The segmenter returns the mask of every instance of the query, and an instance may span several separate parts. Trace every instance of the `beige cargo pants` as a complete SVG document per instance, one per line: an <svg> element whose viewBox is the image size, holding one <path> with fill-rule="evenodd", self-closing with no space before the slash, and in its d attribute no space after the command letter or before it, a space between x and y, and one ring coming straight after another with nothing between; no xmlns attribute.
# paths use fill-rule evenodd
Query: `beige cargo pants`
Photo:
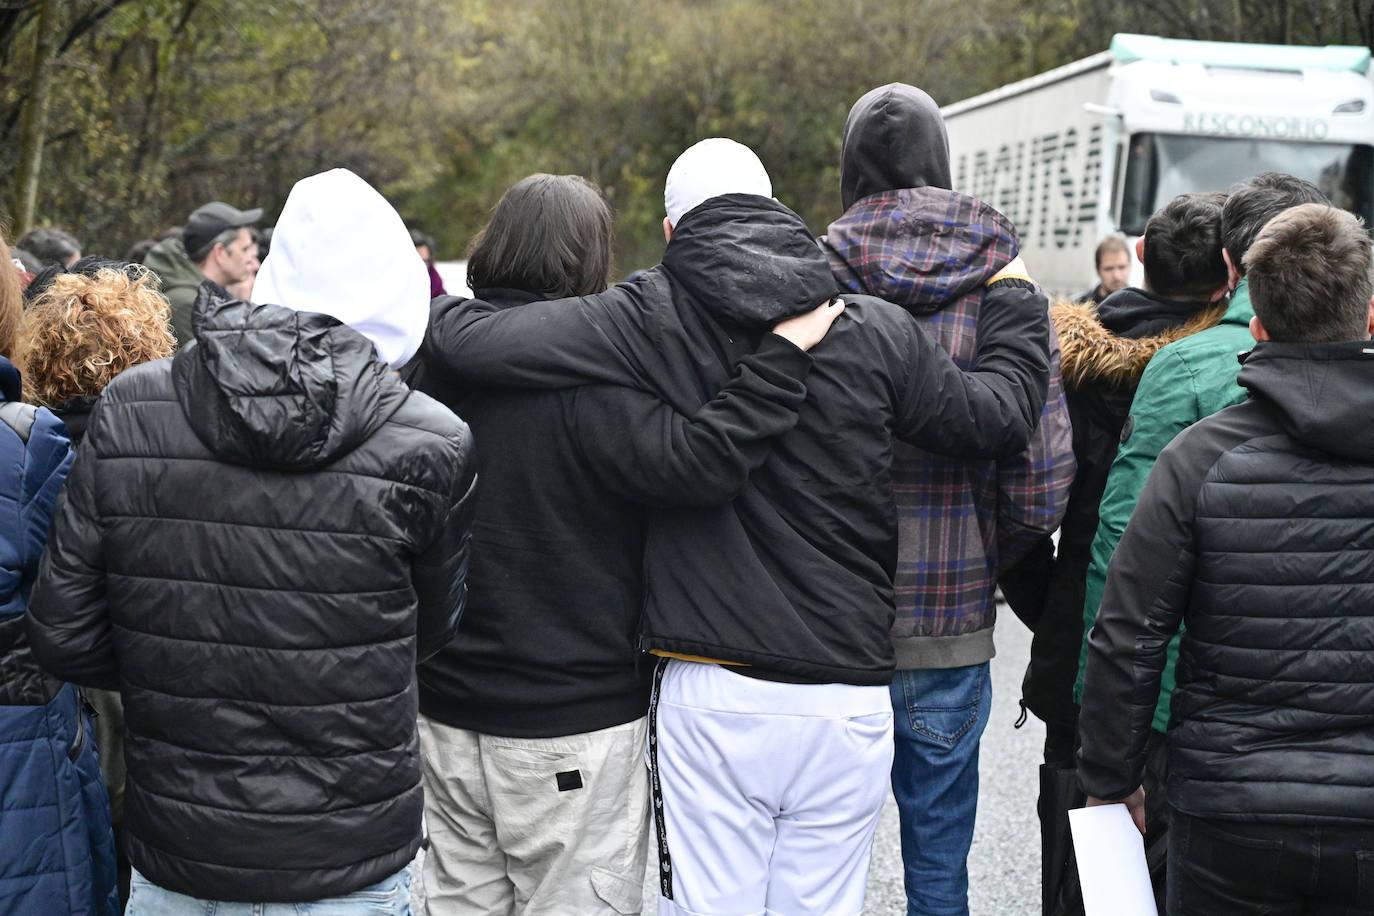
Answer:
<svg viewBox="0 0 1374 916"><path fill-rule="evenodd" d="M551 739L503 738L452 728L421 716L419 724L424 766L425 806L430 845L422 871L429 915L436 916L586 916L590 914L640 914L649 821L648 778L643 756L647 735L647 719L591 733Z"/></svg>

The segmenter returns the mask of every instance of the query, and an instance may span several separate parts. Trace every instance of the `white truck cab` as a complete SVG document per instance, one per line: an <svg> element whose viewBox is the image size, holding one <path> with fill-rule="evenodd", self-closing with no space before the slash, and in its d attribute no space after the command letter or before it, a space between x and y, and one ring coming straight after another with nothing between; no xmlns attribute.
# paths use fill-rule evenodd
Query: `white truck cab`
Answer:
<svg viewBox="0 0 1374 916"><path fill-rule="evenodd" d="M1151 214L1178 194L1191 191L1222 191L1238 180L1269 170L1290 173L1315 182L1335 203L1374 224L1374 83L1370 79L1371 50L1357 47L1304 47L1188 41L1119 33L1110 50L941 109L948 126L956 190L984 199L1016 222L1028 267L1049 291L1066 295L1079 294L1096 282L1092 255L1101 238L1114 232L1138 238ZM1139 264L1133 268L1133 283L1141 281Z"/></svg>

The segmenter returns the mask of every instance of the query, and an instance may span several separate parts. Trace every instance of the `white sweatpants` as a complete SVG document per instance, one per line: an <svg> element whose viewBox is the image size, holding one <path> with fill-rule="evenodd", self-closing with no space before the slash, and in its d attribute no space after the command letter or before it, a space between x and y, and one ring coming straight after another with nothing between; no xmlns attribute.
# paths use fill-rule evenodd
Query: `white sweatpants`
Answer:
<svg viewBox="0 0 1374 916"><path fill-rule="evenodd" d="M873 837L887 793L893 754L892 709L887 686L797 685L751 679L715 665L669 660L660 664L651 711L648 749L659 865L659 916L858 916L862 910Z"/></svg>

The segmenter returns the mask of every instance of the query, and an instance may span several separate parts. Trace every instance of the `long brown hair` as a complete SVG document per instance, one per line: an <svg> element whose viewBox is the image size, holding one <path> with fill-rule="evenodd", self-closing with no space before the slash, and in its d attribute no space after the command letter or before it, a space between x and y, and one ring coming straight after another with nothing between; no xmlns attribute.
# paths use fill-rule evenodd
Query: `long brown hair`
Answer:
<svg viewBox="0 0 1374 916"><path fill-rule="evenodd" d="M23 298L18 270L11 261L11 254L3 232L0 230L0 354L8 358L13 358L19 324L23 311Z"/></svg>
<svg viewBox="0 0 1374 916"><path fill-rule="evenodd" d="M595 185L581 177L534 174L518 182L506 192L496 206L487 225L474 240L469 252L468 282L472 289L506 288L535 293L551 299L594 294L607 288L611 272L612 217L610 208Z"/></svg>

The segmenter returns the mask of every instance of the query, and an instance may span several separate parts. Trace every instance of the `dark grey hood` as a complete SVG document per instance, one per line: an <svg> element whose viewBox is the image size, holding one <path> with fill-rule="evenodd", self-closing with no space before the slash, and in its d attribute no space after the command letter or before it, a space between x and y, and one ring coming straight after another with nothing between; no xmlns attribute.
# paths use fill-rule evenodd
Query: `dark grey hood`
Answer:
<svg viewBox="0 0 1374 916"><path fill-rule="evenodd" d="M844 128L841 168L841 191L843 207L848 210L856 201L875 194L901 189L930 187L952 190L949 147L945 124L938 105L923 91L907 84L892 83L867 92L851 109Z"/></svg>
<svg viewBox="0 0 1374 916"><path fill-rule="evenodd" d="M1257 344L1246 359L1237 381L1255 396L1266 400L1280 415L1285 431L1299 442L1338 457L1361 462L1374 462L1374 341L1359 341L1346 343L1306 344L1267 342Z"/></svg>

